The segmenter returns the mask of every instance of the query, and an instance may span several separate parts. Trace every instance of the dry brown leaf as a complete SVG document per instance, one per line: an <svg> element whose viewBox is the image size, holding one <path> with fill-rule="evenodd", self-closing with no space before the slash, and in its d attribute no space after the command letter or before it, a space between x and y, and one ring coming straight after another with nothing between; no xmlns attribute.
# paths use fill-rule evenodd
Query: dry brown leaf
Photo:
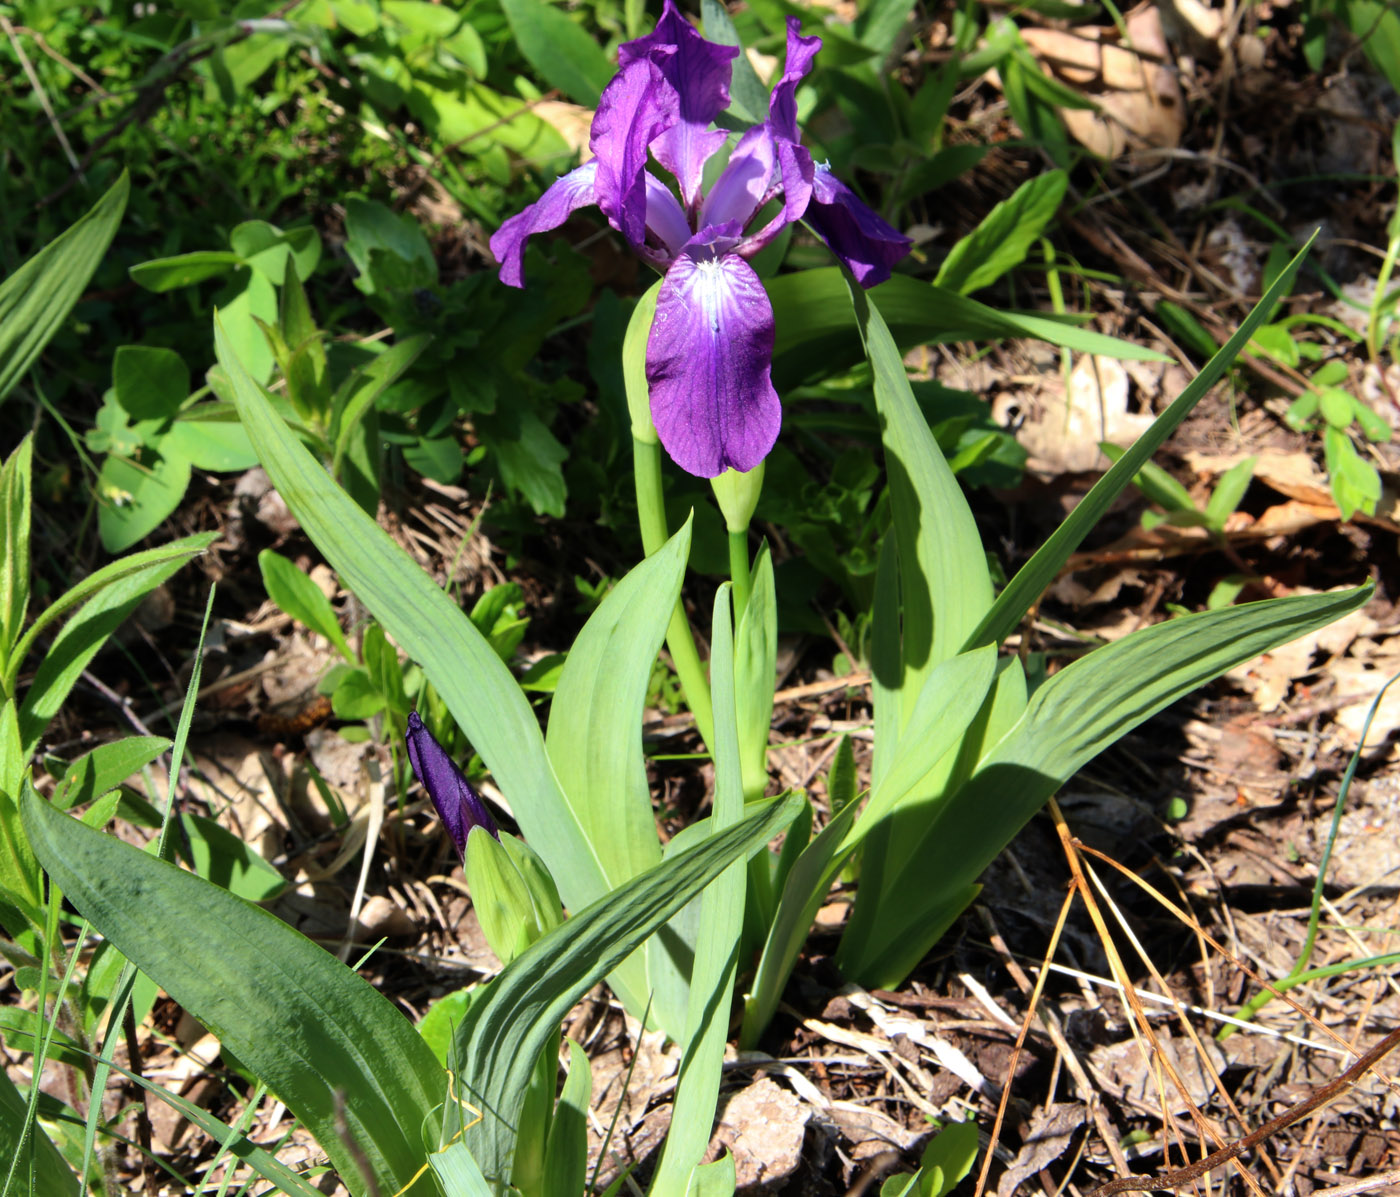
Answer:
<svg viewBox="0 0 1400 1197"><path fill-rule="evenodd" d="M1183 100L1170 59L1159 13L1153 4L1140 5L1126 16L1127 42L1121 43L1115 27L1081 27L1072 32L1039 28L1023 28L1021 35L1048 74L1085 93L1096 103L1097 109L1059 109L1059 115L1072 135L1094 153L1111 160L1135 149L1178 147L1185 125Z"/></svg>

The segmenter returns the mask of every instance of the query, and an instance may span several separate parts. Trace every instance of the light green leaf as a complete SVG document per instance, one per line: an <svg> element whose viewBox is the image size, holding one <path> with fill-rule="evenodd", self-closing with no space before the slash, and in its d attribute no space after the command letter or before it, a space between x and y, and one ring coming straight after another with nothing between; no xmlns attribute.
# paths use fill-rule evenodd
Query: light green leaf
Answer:
<svg viewBox="0 0 1400 1197"><path fill-rule="evenodd" d="M776 660L778 635L776 593L771 556L765 543L760 549L751 577L750 597L744 611L740 613L736 632L735 689L740 758L746 799L752 801L762 797L768 779L766 763L776 681Z"/></svg>
<svg viewBox="0 0 1400 1197"><path fill-rule="evenodd" d="M591 1064L582 1046L567 1039L569 1054L569 1070L555 1110L548 1137L542 1197L574 1197L586 1191L585 1178L588 1156L588 1117L592 1091Z"/></svg>
<svg viewBox="0 0 1400 1197"><path fill-rule="evenodd" d="M4 1069L0 1069L0 1160L5 1161L0 1174L0 1191L41 1194L45 1197L78 1197L80 1190L74 1173L42 1128L28 1120L28 1103Z"/></svg>
<svg viewBox="0 0 1400 1197"><path fill-rule="evenodd" d="M898 985L972 897L975 879L1058 787L1100 752L1168 704L1228 670L1356 610L1368 601L1374 589L1370 583L1357 589L1327 594L1298 596L1198 613L1167 621L1101 647L1052 676L1033 693L1020 719L983 759L967 783L936 806L893 900L888 901L851 978L864 985L888 988Z"/></svg>
<svg viewBox="0 0 1400 1197"><path fill-rule="evenodd" d="M190 394L190 379L188 367L180 355L169 349L140 345L124 345L117 348L113 361L113 390L117 403L135 420L167 420L173 418Z"/></svg>
<svg viewBox="0 0 1400 1197"><path fill-rule="evenodd" d="M86 215L20 266L0 284L0 402L22 378L66 318L100 264L120 222L129 195L129 179L125 172Z"/></svg>
<svg viewBox="0 0 1400 1197"><path fill-rule="evenodd" d="M129 736L119 740L101 745L61 768L45 760L47 771L55 777L56 785L52 801L57 809L64 810L90 802L136 773L171 747L171 741L162 737Z"/></svg>
<svg viewBox="0 0 1400 1197"><path fill-rule="evenodd" d="M529 1075L542 1048L573 1004L594 984L734 862L757 851L792 820L800 806L800 798L775 803L638 876L578 914L538 942L494 979L483 998L474 1003L456 1038L457 1058L464 1062L459 1089L484 1114L480 1123L464 1130L465 1142L489 1180L507 1176L515 1125Z"/></svg>
<svg viewBox="0 0 1400 1197"><path fill-rule="evenodd" d="M426 1159L420 1131L446 1097L445 1075L406 1017L355 973L276 917L189 873L62 815L27 787L22 804L23 822L39 859L73 905L131 961L216 1034L235 1056L272 1090L315 1137L353 1193L366 1192L356 1160L364 1159L379 1190L393 1192L408 1183Z"/></svg>
<svg viewBox="0 0 1400 1197"><path fill-rule="evenodd" d="M998 311L975 300L898 273L867 293L886 322L897 346L903 351L922 344L1032 337L1081 352L1126 360L1168 361L1161 353L1042 315ZM832 267L782 275L765 280L775 317L774 380L780 390L796 381L829 377L832 372L849 368L862 358L861 342L853 333L845 308L845 286L840 269Z"/></svg>
<svg viewBox="0 0 1400 1197"><path fill-rule="evenodd" d="M745 905L746 871L743 860L737 860L704 890L690 986L688 1009L672 1121L650 1189L657 1196L689 1192L709 1143L716 1110ZM742 823L745 806L734 684L735 666L729 583L724 583L717 592L713 609L711 668L714 733L715 786L710 829L711 838Z"/></svg>
<svg viewBox="0 0 1400 1197"><path fill-rule="evenodd" d="M602 91L614 75L614 68L593 38L560 7L538 0L500 0L520 52L546 82L575 102L590 108L596 107Z"/></svg>
<svg viewBox="0 0 1400 1197"><path fill-rule="evenodd" d="M927 1144L919 1164L925 1175L917 1191L919 1197L945 1197L967 1176L976 1160L979 1144L978 1127L973 1119L961 1122L951 1121Z"/></svg>
<svg viewBox="0 0 1400 1197"><path fill-rule="evenodd" d="M0 678L7 676L11 654L20 638L27 610L30 590L30 556L32 437L27 434L0 469L0 574ZM9 692L9 686L0 686L0 697Z"/></svg>
<svg viewBox="0 0 1400 1197"><path fill-rule="evenodd" d="M729 110L744 120L756 124L767 119L769 112L769 92L759 78L747 55L743 53L739 35L724 5L718 0L702 0L701 9L705 36L709 41L724 45L741 47L741 53L734 59L730 89L731 102Z"/></svg>
<svg viewBox="0 0 1400 1197"><path fill-rule="evenodd" d="M189 461L163 444L159 453L142 452L142 461L110 454L104 461L98 477L97 488L101 503L98 516L98 530L104 548L112 554L127 549L157 529L179 504L188 486L191 470Z"/></svg>
<svg viewBox="0 0 1400 1197"><path fill-rule="evenodd" d="M1228 469L1216 485L1206 506L1205 513L1209 526L1218 531L1223 531L1226 520L1239 506L1250 483L1258 456L1249 456Z"/></svg>
<svg viewBox="0 0 1400 1197"><path fill-rule="evenodd" d="M901 730L908 721L930 672L941 662L955 655L992 603L992 588L980 537L960 487L945 460L912 393L901 356L882 317L853 280L847 279L848 290L873 372L874 393L882 424L882 438L891 495L894 538L898 551L902 629L899 678L880 678L881 684L901 692L902 713L897 726Z"/></svg>
<svg viewBox="0 0 1400 1197"><path fill-rule="evenodd" d="M357 659L351 650L328 598L316 583L291 561L270 549L259 552L258 563L267 594L281 610L331 642L347 662L355 664Z"/></svg>
<svg viewBox="0 0 1400 1197"><path fill-rule="evenodd" d="M215 538L214 532L181 539L108 568L121 575L103 585L59 632L45 654L26 693L19 715L20 733L26 755L32 751L49 722L57 712L81 673L106 640L150 591L174 574L189 558L204 550ZM138 558L143 563L136 569L129 567Z"/></svg>
<svg viewBox="0 0 1400 1197"><path fill-rule="evenodd" d="M214 820L194 814L182 814L182 818L193 869L196 874L240 898L256 903L274 899L287 888L287 880L251 846Z"/></svg>
<svg viewBox="0 0 1400 1197"><path fill-rule="evenodd" d="M561 788L546 753L535 712L504 663L467 616L332 480L277 416L267 396L242 367L217 321L216 350L229 378L243 423L280 495L341 579L399 646L419 664L504 791L527 839L548 865L568 909L581 909L609 889L604 870Z"/></svg>
<svg viewBox="0 0 1400 1197"><path fill-rule="evenodd" d="M198 251L176 256L151 260L132 266L128 272L133 281L147 290L160 293L199 283L228 273L241 264L240 256L230 251Z"/></svg>
<svg viewBox="0 0 1400 1197"><path fill-rule="evenodd" d="M678 595L690 547L690 521L660 549L635 567L609 592L587 623L569 652L555 690L545 743L557 777L561 778L583 835L593 844L610 889L660 862L661 853L644 759L640 726L653 667ZM628 960L610 981L635 1018L643 1016L649 999L644 957ZM671 1035L679 1035L681 1026L668 1026ZM663 950L659 943L648 946L648 952Z"/></svg>
<svg viewBox="0 0 1400 1197"><path fill-rule="evenodd" d="M1312 240L1285 268L1242 324L1171 405L1094 486L1044 544L1009 582L968 641L966 647L1005 640L1056 576L1062 566L1133 478L1185 417L1222 376L1276 303L1288 293Z"/></svg>
<svg viewBox="0 0 1400 1197"><path fill-rule="evenodd" d="M936 285L965 295L989 285L1022 262L1058 209L1067 187L1068 175L1064 170L1052 170L1030 177L1007 199L997 203L976 228L956 243L943 263L935 280Z"/></svg>

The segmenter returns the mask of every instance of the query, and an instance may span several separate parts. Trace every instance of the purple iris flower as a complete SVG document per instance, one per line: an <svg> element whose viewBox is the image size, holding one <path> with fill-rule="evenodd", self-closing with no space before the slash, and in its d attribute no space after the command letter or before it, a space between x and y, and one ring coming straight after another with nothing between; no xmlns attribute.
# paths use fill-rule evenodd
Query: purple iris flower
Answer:
<svg viewBox="0 0 1400 1197"><path fill-rule="evenodd" d="M707 193L702 193L704 166L728 139L712 122L728 107L732 63L739 49L704 40L669 1L653 33L620 46L619 71L603 92L590 130L593 159L561 178L534 204L506 222L490 241L504 283L522 287L524 245L531 235L560 227L576 209L595 203L640 256L665 273L646 350L652 420L664 449L684 470L701 477L754 469L772 449L781 423L781 405L772 384L773 312L762 283L748 262L791 222L805 219L865 288L885 281L912 244L863 203L801 146L796 121L796 91L821 46L821 38L799 36L799 20L788 17L786 68L771 93L769 117L740 136L724 169ZM761 208L781 196L782 206L765 225L748 228ZM648 167L649 155L674 178L680 198Z"/></svg>
<svg viewBox="0 0 1400 1197"><path fill-rule="evenodd" d="M498 827L482 800L473 792L459 768L415 712L408 714L406 744L412 769L431 799L460 856L464 857L468 835L473 827L481 826L499 841Z"/></svg>

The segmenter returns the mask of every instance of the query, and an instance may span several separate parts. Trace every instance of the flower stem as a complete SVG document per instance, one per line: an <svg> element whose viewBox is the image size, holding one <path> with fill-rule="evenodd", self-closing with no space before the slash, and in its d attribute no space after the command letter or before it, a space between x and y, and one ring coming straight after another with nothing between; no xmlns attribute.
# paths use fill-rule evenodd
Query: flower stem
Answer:
<svg viewBox="0 0 1400 1197"><path fill-rule="evenodd" d="M697 729L708 749L713 743L713 716L709 685L682 602L678 598L668 626L666 642L687 703L695 719ZM656 440L647 441L634 436L634 470L639 524L647 557L658 551L668 538L661 483L661 447Z"/></svg>
<svg viewBox="0 0 1400 1197"><path fill-rule="evenodd" d="M728 536L729 559L736 625L742 617L748 606L751 589L750 567L747 531L729 531Z"/></svg>

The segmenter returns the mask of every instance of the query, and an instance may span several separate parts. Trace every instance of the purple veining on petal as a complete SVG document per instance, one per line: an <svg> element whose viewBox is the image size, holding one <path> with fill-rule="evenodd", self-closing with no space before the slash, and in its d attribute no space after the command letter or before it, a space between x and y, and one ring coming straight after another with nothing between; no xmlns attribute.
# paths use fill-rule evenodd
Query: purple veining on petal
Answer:
<svg viewBox="0 0 1400 1197"><path fill-rule="evenodd" d="M641 248L645 241L646 207L645 169L649 144L679 120L679 98L655 61L641 58L623 67L604 89L591 127L590 144L599 164L596 186L599 207L634 248Z"/></svg>
<svg viewBox="0 0 1400 1197"><path fill-rule="evenodd" d="M862 288L869 288L887 280L893 268L909 251L911 240L893 228L865 204L824 165L818 165L815 170L811 199L804 218L822 238L835 255L849 268Z"/></svg>
<svg viewBox="0 0 1400 1197"><path fill-rule="evenodd" d="M523 287L523 254L526 241L534 234L555 229L562 225L575 210L596 202L595 187L596 161L589 161L557 180L538 201L505 222L490 239L490 247L500 266L499 276L502 282L515 287Z"/></svg>
<svg viewBox="0 0 1400 1197"><path fill-rule="evenodd" d="M734 221L742 228L754 216L770 186L775 166L775 149L772 134L765 124L751 127L743 136L733 152L726 167L707 194L702 205L700 222L703 227Z"/></svg>
<svg viewBox="0 0 1400 1197"><path fill-rule="evenodd" d="M679 202L663 182L648 172L645 176L646 202L646 226L661 242L667 250L666 263L678 255L692 235L689 224Z"/></svg>
<svg viewBox="0 0 1400 1197"><path fill-rule="evenodd" d="M682 17L672 0L666 0L664 11L652 34L621 45L618 60L624 69L635 60L648 59L656 63L680 97L679 121L656 138L651 148L658 161L677 177L687 209L695 210L705 162L726 141L724 130L709 130L710 123L729 105L732 62L739 52L738 47L720 45L706 40Z"/></svg>
<svg viewBox="0 0 1400 1197"><path fill-rule="evenodd" d="M781 424L781 405L771 382L771 359L774 337L772 308L760 279L745 261L732 252L740 231L736 222L702 229L672 265L659 292L656 313L648 342L646 368L653 421L665 451L688 473L711 478L730 468L743 472L756 468L772 448Z"/></svg>
<svg viewBox="0 0 1400 1197"><path fill-rule="evenodd" d="M427 792L460 855L464 854L468 835L473 827L481 826L499 840L499 830L487 807L472 790L458 767L414 711L408 717L406 743L410 763L415 774Z"/></svg>

